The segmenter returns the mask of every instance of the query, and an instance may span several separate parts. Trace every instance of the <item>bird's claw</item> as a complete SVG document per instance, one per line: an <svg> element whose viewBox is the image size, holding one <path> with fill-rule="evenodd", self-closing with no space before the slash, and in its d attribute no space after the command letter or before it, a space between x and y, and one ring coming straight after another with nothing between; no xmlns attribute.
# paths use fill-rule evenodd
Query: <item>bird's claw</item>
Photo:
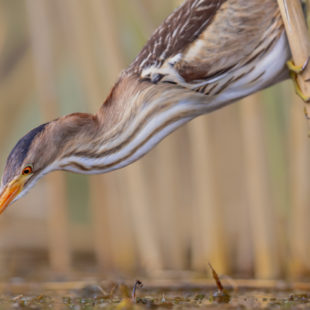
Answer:
<svg viewBox="0 0 310 310"><path fill-rule="evenodd" d="M287 66L290 71L290 75L294 83L294 85L296 93L304 102L309 103L310 101L310 97L304 94L300 88L300 87L297 80L297 75L302 73L307 67L309 63L310 59L310 57L309 56L302 66L296 66L292 60L287 61Z"/></svg>
<svg viewBox="0 0 310 310"><path fill-rule="evenodd" d="M292 59L287 61L287 66L291 73L292 72L296 74L299 74L303 72L306 68L308 66L310 59L310 55L306 60L302 66L295 65Z"/></svg>
<svg viewBox="0 0 310 310"><path fill-rule="evenodd" d="M300 88L300 87L297 80L297 76L294 72L292 75L291 73L291 77L294 83L294 85L296 93L304 102L309 103L310 101L310 97L304 94Z"/></svg>
<svg viewBox="0 0 310 310"><path fill-rule="evenodd" d="M310 120L310 116L306 107L304 107L304 114L306 119L309 120Z"/></svg>

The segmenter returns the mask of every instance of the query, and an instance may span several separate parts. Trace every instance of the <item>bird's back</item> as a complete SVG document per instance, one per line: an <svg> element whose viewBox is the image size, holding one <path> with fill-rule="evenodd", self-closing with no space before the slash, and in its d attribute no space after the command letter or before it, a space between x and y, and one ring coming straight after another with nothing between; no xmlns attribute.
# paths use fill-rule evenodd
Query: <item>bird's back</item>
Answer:
<svg viewBox="0 0 310 310"><path fill-rule="evenodd" d="M183 5L173 12L155 32L126 72L130 74L137 74L140 79L147 80L153 83L166 82L172 83L206 94L215 96L221 93L230 86L234 86L231 91L233 99L237 99L274 83L282 79L287 75L285 64L290 55L279 10L276 0L187 0ZM226 100L226 97L220 100Z"/></svg>

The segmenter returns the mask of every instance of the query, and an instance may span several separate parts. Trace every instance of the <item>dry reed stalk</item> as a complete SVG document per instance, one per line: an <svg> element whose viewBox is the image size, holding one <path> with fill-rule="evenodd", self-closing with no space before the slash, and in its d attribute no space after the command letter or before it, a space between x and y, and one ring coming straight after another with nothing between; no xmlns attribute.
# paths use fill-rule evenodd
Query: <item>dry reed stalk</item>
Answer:
<svg viewBox="0 0 310 310"><path fill-rule="evenodd" d="M119 186L124 189L123 193L127 198L124 207L129 209L131 213L131 217L127 218L127 222L123 223L118 229L119 233L127 230L127 233L123 235L123 242L118 250L126 248L131 244L125 241L125 237L132 228L134 230L140 259L146 271L151 272L157 271L163 268L163 264L160 255L159 245L155 230L154 221L154 215L156 208L151 208L150 189L150 178L146 174L146 162L143 160L138 162L134 165L116 174ZM123 66L123 61L120 61L120 47L115 39L118 36L115 32L113 37L109 31L105 31L104 36L105 49L109 49L106 58L110 64L110 60L115 65L111 67L111 74L107 73L109 76L113 76L115 72L120 71L120 67ZM113 18L111 20L111 5L107 2L100 2L102 9L110 18L101 19L102 24L104 19L105 26L103 25L106 29L117 28ZM141 26L145 30L145 25ZM134 248L133 244L131 247Z"/></svg>
<svg viewBox="0 0 310 310"><path fill-rule="evenodd" d="M123 234L123 229L128 225L123 219L121 212L122 199L117 191L117 177L114 173L108 175L92 177L90 184L91 187L97 186L97 190L93 192L92 199L92 210L93 226L95 241L95 252L99 269L103 272L118 270L126 271L129 264L123 262L124 257L129 255L122 255L124 250L128 250L126 242L131 243L127 239L128 234ZM115 46L113 38L117 38L117 32L116 27L112 24L114 23L112 3L94 0L89 5L91 19L94 23L94 29L93 33L98 35L98 45L100 48L103 59L108 59L106 66L105 74L111 79L104 80L105 92L112 86L118 75L122 67L120 49ZM124 239L119 242L119 235L125 235ZM105 197L100 197L102 191L104 187ZM101 242L103 236L106 236L106 242ZM99 93L100 89L95 90Z"/></svg>
<svg viewBox="0 0 310 310"><path fill-rule="evenodd" d="M161 250L161 264L166 268L176 270L180 270L185 267L186 253L186 240L182 231L185 215L182 211L187 207L184 200L179 199L182 195L181 183L180 180L185 177L179 174L180 166L180 152L186 151L179 148L178 134L174 133L159 145L146 160L141 161L145 182L149 194L147 203L144 207L149 209L148 212L153 219L157 219L156 224L156 229L153 222L153 229L156 235L157 248ZM154 30L156 24L150 13L150 3L135 0L134 3L140 5L140 9L137 8L141 29L144 29L147 38ZM156 165L156 169L151 168ZM141 193L143 189L138 192ZM181 216L176 215L181 214Z"/></svg>
<svg viewBox="0 0 310 310"><path fill-rule="evenodd" d="M242 131L244 143L244 161L246 185L245 194L248 195L248 203L250 210L250 221L254 254L255 267L254 273L257 278L275 278L280 275L279 257L276 233L274 227L275 216L271 205L268 181L269 177L266 170L267 162L266 164L265 144L263 134L263 123L262 112L260 108L260 97L258 93L242 101L241 114Z"/></svg>
<svg viewBox="0 0 310 310"><path fill-rule="evenodd" d="M101 90L102 86L99 81L96 63L94 62L95 56L93 53L92 43L90 35L89 24L86 20L86 9L89 9L85 2L72 0L64 1L58 0L57 3L58 10L64 32L65 38L70 55L76 63L78 68L81 72L81 73L85 87L87 98L86 106L94 113L98 110L103 99L103 91Z"/></svg>
<svg viewBox="0 0 310 310"><path fill-rule="evenodd" d="M135 268L137 256L136 247L134 243L134 231L130 215L131 211L131 202L128 203L126 192L128 191L128 185L126 180L129 180L128 174L129 170L125 169L101 177L103 183L106 187L108 191L109 208L111 225L111 237L113 238L111 255L112 253L114 264L118 271L131 271ZM101 49L106 68L104 72L105 78L109 79L104 82L109 88L113 85L121 71L125 66L125 55L121 52L122 49L118 40L120 36L118 32L119 25L116 21L115 14L115 2L103 1L95 0L90 3L90 6L95 26L95 33L99 35L98 45ZM139 213L133 216L139 217Z"/></svg>
<svg viewBox="0 0 310 310"><path fill-rule="evenodd" d="M227 250L224 238L226 232L223 226L223 218L219 207L220 203L218 192L220 188L216 181L215 175L218 171L213 166L213 162L212 158L216 156L213 150L210 133L210 120L206 122L206 118L200 118L187 126L185 130L188 132L190 140L189 157L190 159L188 163L192 174L192 190L191 194L193 198L191 206L181 206L184 208L190 208L189 214L193 219L191 225L187 226L187 234L191 235L193 261L191 266L199 270L207 270L209 261L222 273L228 272L229 268L229 263L227 259ZM175 7L182 4L183 0L174 0ZM179 148L178 152L185 152ZM183 237L183 243L186 241ZM187 245L183 244L183 247Z"/></svg>
<svg viewBox="0 0 310 310"><path fill-rule="evenodd" d="M164 260L160 264L164 264L170 268L175 269L180 269L184 268L186 259L185 255L188 237L188 233L185 229L190 229L190 225L184 225L183 217L187 218L185 209L189 207L184 200L180 201L179 197L182 197L182 185L180 180L186 176L180 176L179 171L180 162L178 152L186 152L179 144L176 133L161 144L156 149L152 154L152 161L156 166L160 167L159 172L155 179L149 178L148 184L152 191L151 196L156 198L152 201L153 211L153 215L161 219L158 224L159 228L157 234L163 251L160 260ZM147 38L155 28L155 24L150 16L148 3L141 1L135 0L134 3L135 8L141 16L141 21L143 25L144 35ZM153 164L149 162L146 164L150 165ZM181 213L181 217L176 215ZM182 133L185 133L185 128Z"/></svg>
<svg viewBox="0 0 310 310"><path fill-rule="evenodd" d="M290 47L293 59L294 64L301 67L308 61L310 53L309 38L307 27L304 17L302 9L300 0L278 0L278 3L284 23ZM310 98L310 66L308 65L302 73L297 75L297 80L300 88L303 94L309 98ZM305 103L305 111L306 115L310 118L310 105Z"/></svg>
<svg viewBox="0 0 310 310"><path fill-rule="evenodd" d="M188 125L185 125L174 134L174 138L176 141L175 161L177 161L178 165L175 170L174 173L175 186L176 190L174 198L178 207L177 214L182 215L179 217L175 214L171 217L178 222L177 230L178 229L179 247L182 254L182 260L183 270L189 269L191 257L190 249L192 224L188 219L191 219L192 215L192 209L193 191L191 176L192 167L191 166L191 161L190 146Z"/></svg>
<svg viewBox="0 0 310 310"><path fill-rule="evenodd" d="M83 79L83 85L85 85L85 95L89 109L95 112L99 107L103 97L103 92L101 89L96 68L95 58L91 50L92 42L89 33L89 23L86 21L85 2L72 0L64 1L59 0L57 3L58 11L62 19L63 27L66 31L68 46L73 52L74 60L79 71ZM100 271L107 271L112 270L115 266L113 260L112 234L110 222L111 214L117 212L117 205L114 211L111 207L109 201L110 201L109 190L107 186L109 182L100 176L93 176L89 178L91 212L94 232L94 244L96 257ZM87 10L90 6L86 6Z"/></svg>
<svg viewBox="0 0 310 310"><path fill-rule="evenodd" d="M29 71L30 73L32 68L30 60L32 60L32 56L28 48L25 47L25 49L18 59L16 59L11 68L5 75L2 70L0 85L0 148L4 156L6 146L10 145L14 141L7 142L12 136L11 130L19 128L20 112L22 110L25 103L25 98L29 98L31 90L34 89L34 80L29 78ZM0 241L1 247L1 252L4 253L11 246L16 247L15 242L16 238L13 237L9 232L15 222L16 218L12 213L8 212L6 216L1 219L0 228L0 233L1 237ZM4 3L0 3L1 16L0 29L0 56L0 62L4 65L4 44L10 27L8 18L4 18ZM0 260L0 269L2 273L5 272L10 276L10 271L6 263L5 254ZM1 156L1 171L3 171L3 167L5 163L5 157ZM14 54L15 50L11 47L10 51ZM18 85L18 91L16 91L16 85Z"/></svg>
<svg viewBox="0 0 310 310"><path fill-rule="evenodd" d="M104 181L101 176L92 176L89 178L90 196L90 208L92 224L93 245L98 269L100 273L107 273L111 272L116 268L115 263L113 257L113 247L112 232L113 228L111 224L111 216L109 213L109 204L111 203L109 199L110 195L106 196L107 190Z"/></svg>
<svg viewBox="0 0 310 310"><path fill-rule="evenodd" d="M241 104L234 104L226 107L209 115L208 118L209 130L212 141L212 149L215 155L213 161L213 166L216 170L215 177L215 184L218 188L221 220L221 224L224 228L224 235L227 247L229 265L242 274L249 275L253 272L253 255L251 239L250 235L249 212L246 196L244 193L245 185L243 166L243 148L241 132L240 116L239 109Z"/></svg>
<svg viewBox="0 0 310 310"><path fill-rule="evenodd" d="M295 103L300 100L294 95L292 106L291 104L289 131L290 169L290 176L289 183L291 191L291 210L289 219L290 227L288 238L290 253L288 269L289 273L292 278L301 278L305 273L305 271L310 271L310 265L309 258L310 254L309 237L310 233L309 218L310 214L309 207L309 184L310 180L309 175L309 164L308 166L310 152L309 141L305 134L307 127L303 120L303 116Z"/></svg>
<svg viewBox="0 0 310 310"><path fill-rule="evenodd" d="M156 149L153 153L152 160L146 164L155 165L159 168L154 169L153 177L155 178L153 187L150 181L148 183L152 191L152 197L156 197L152 202L153 208L152 212L160 219L158 231L157 235L159 236L161 246L163 250L163 257L164 263L169 269L180 270L184 269L186 256L186 241L185 237L182 233L186 219L186 213L183 211L190 206L185 205L186 201L182 200L182 180L186 177L180 173L181 159L181 154L188 150L180 147L178 136L182 133L178 132L165 139ZM148 179L151 180L152 176L152 172L150 170ZM183 142L185 139L183 130Z"/></svg>
<svg viewBox="0 0 310 310"><path fill-rule="evenodd" d="M125 69L126 63L125 65L124 57L121 46L119 42L120 35L119 32L119 26L116 20L115 7L115 3L113 2L96 0L91 2L90 1L90 6L91 12L95 27L95 32L98 36L98 45L103 53L99 55L101 55L105 63L106 67L104 79L108 78L106 89L109 90L113 85L120 74L121 70Z"/></svg>
<svg viewBox="0 0 310 310"><path fill-rule="evenodd" d="M128 187L126 181L126 171L114 171L108 179L109 184L107 187L109 190L109 202L110 209L114 208L113 218L111 215L109 224L113 228L109 231L111 232L113 261L118 273L125 274L132 274L136 269L139 263L135 232L133 225L131 205L128 193Z"/></svg>
<svg viewBox="0 0 310 310"><path fill-rule="evenodd" d="M144 162L140 160L126 168L127 172L124 176L126 179L126 188L127 192L128 206L131 210L132 224L135 234L135 240L136 240L142 267L150 275L162 270L164 266L157 233L154 218L154 210L151 209L150 190L149 183L146 177L146 173L144 167Z"/></svg>
<svg viewBox="0 0 310 310"><path fill-rule="evenodd" d="M222 221L219 209L218 190L215 185L215 173L213 165L213 158L215 155L212 150L212 144L210 140L210 136L208 123L205 117L200 117L190 123L188 128L190 139L191 164L193 181L193 203L191 207L192 213L192 255L193 259L192 264L192 268L200 270L208 270L208 261L221 273L227 273L229 265L227 259L226 250L226 245L224 237L224 229L222 226Z"/></svg>
<svg viewBox="0 0 310 310"><path fill-rule="evenodd" d="M53 44L51 41L52 36L51 29L51 17L49 14L48 2L41 0L27 0L26 3L31 36L34 59L35 75L36 79L38 100L40 103L44 120L49 120L55 118L57 114L56 81L53 59ZM65 178L63 174L54 174L49 179L48 192L46 201L49 213L48 219L49 241L49 252L51 268L56 272L65 273L69 271L71 262L70 243L68 239L68 223L66 207L67 207L67 202L65 190L66 186Z"/></svg>
<svg viewBox="0 0 310 310"><path fill-rule="evenodd" d="M7 21L4 15L4 10L3 3L1 7L0 20L0 53L2 54L3 50L4 52L5 44L6 40L5 40L8 33Z"/></svg>
<svg viewBox="0 0 310 310"><path fill-rule="evenodd" d="M289 268L290 277L301 277L305 272L310 270L309 258L310 252L310 247L308 246L309 226L306 219L309 217L309 211L308 188L309 180L308 173L309 141L307 141L304 134L307 129L302 119L294 107L292 107L291 115L291 133L290 137L291 163L291 173L290 184L292 195L291 231L289 235L289 243L291 251L291 256ZM294 64L298 66L303 66L310 57L309 35L300 0L278 0L278 3L284 23L291 51ZM310 98L310 66L308 65L302 73L297 75L298 84L302 92L305 96ZM307 118L310 119L310 106L307 102L304 107ZM296 102L301 102L295 99Z"/></svg>
<svg viewBox="0 0 310 310"><path fill-rule="evenodd" d="M31 64L32 58L31 52L28 50L22 57L19 61L18 65L14 69L14 70L3 79L1 80L0 87L0 102L3 104L0 104L0 148L3 150L4 143L8 137L7 127L9 126L8 121L8 114L10 117L10 124L16 124L16 120L18 120L21 115L19 113L25 103L25 98L29 98L34 87L34 80L28 77L33 73L33 68ZM16 90L16 85L19 85L18 92ZM4 157L3 162L4 164Z"/></svg>

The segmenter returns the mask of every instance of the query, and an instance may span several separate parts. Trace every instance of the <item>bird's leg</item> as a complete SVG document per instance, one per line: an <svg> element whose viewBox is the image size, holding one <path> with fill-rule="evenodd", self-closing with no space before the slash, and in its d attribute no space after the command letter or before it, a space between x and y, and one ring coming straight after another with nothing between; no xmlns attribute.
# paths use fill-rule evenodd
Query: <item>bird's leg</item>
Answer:
<svg viewBox="0 0 310 310"><path fill-rule="evenodd" d="M295 90L298 96L305 102L310 102L310 97L305 95L301 90L299 85L297 79L298 74L300 74L305 70L309 63L310 58L309 56L302 66L296 66L292 60L287 61L287 66L290 71L290 75L294 83Z"/></svg>

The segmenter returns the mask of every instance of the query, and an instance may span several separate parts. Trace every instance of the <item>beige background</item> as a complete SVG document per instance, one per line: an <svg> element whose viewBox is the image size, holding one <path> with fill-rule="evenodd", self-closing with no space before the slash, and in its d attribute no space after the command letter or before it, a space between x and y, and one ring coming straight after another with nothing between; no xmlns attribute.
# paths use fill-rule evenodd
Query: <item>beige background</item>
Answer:
<svg viewBox="0 0 310 310"><path fill-rule="evenodd" d="M206 275L208 261L220 272L236 276L267 278L287 277L300 278L310 273L309 148L308 129L303 113L303 105L295 95L290 80L277 86L214 113L195 120L167 138L142 160L124 169L102 176L82 176L58 172L44 178L29 194L6 211L0 218L0 274L2 278L17 276L41 277L59 275L74 277L81 275L134 275L143 273L150 276L193 275ZM178 1L154 0L9 0L0 0L0 167L2 172L8 154L18 138L40 123L71 112L96 112L121 70L131 62L152 32L172 10Z"/></svg>

